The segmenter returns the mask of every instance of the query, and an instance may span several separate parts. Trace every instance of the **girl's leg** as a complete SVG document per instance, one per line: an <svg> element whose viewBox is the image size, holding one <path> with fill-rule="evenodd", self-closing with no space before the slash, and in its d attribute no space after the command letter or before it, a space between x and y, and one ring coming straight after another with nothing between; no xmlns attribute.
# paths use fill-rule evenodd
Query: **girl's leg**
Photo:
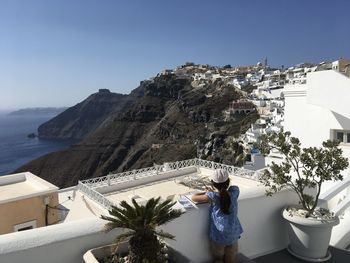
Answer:
<svg viewBox="0 0 350 263"><path fill-rule="evenodd" d="M227 263L236 263L236 257L238 250L238 242L236 242L229 246L225 246L224 253L224 262Z"/></svg>
<svg viewBox="0 0 350 263"><path fill-rule="evenodd" d="M214 262L217 263L223 263L224 261L225 250L225 246L219 244L211 240L210 241L210 246L211 252L214 258Z"/></svg>

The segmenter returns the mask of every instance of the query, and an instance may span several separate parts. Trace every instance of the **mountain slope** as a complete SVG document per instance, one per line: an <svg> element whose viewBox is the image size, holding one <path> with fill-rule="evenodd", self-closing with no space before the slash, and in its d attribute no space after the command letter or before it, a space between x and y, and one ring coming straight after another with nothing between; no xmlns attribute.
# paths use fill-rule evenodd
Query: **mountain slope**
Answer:
<svg viewBox="0 0 350 263"><path fill-rule="evenodd" d="M91 95L86 99L80 103L66 110L57 116L38 127L38 134L39 138L48 139L81 139L90 134L94 131L110 117L114 113L118 112L123 107L127 100L127 96L122 94L112 93L107 90L101 89L99 92Z"/></svg>
<svg viewBox="0 0 350 263"><path fill-rule="evenodd" d="M226 142L230 137L238 135L240 131L248 128L251 122L255 121L257 116L253 114L239 118L235 121L224 122L222 111L226 109L232 101L242 97L241 93L219 81L197 88L192 87L189 79L178 78L173 75L155 77L154 81L142 82L139 88L132 91L121 108L108 116L108 121L101 125L82 141L66 150L44 156L21 167L18 171L30 171L61 187L65 187L76 184L78 180L105 175L112 171L121 171L148 166L166 161L172 161L197 157L197 146L200 141L216 140L216 147L206 158L211 159L222 158L219 160L227 160L221 154L225 148ZM225 155L232 155L226 151Z"/></svg>

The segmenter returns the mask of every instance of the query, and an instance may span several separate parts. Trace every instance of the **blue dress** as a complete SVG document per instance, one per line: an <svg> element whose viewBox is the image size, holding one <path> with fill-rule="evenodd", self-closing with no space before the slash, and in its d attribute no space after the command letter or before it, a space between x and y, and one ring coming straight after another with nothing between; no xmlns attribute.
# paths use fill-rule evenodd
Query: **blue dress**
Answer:
<svg viewBox="0 0 350 263"><path fill-rule="evenodd" d="M243 231L239 220L237 216L237 212L238 208L237 200L239 195L239 188L236 186L230 186L228 190L231 196L231 200L230 213L227 215L223 213L220 208L220 197L213 192L206 192L207 196L212 200L212 204L209 209L209 238L219 244L227 246L232 244L236 242L240 237Z"/></svg>

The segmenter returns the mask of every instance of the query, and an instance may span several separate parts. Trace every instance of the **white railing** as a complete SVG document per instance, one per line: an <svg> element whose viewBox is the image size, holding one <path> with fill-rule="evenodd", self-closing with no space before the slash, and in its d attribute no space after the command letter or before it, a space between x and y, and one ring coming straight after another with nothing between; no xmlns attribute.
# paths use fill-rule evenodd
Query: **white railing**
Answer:
<svg viewBox="0 0 350 263"><path fill-rule="evenodd" d="M154 167L150 167L134 170L129 171L113 174L108 174L107 176L99 177L81 181L84 184L94 188L104 186L113 185L111 184L121 183L146 177L152 176L159 173L161 170L162 172L162 166L152 166Z"/></svg>
<svg viewBox="0 0 350 263"><path fill-rule="evenodd" d="M195 159L196 161L196 166L199 167L204 168L208 168L213 170L218 169L222 169L226 170L229 174L235 174L236 171L240 169L240 168L232 166L233 165L227 165L210 161L199 159Z"/></svg>
<svg viewBox="0 0 350 263"><path fill-rule="evenodd" d="M235 167L231 165L227 165L210 161L195 158L191 159L173 162L165 163L162 165L157 165L150 167L118 173L113 174L109 174L106 176L89 179L78 182L78 189L90 198L100 204L105 208L109 209L113 203L109 200L102 194L95 190L97 188L123 183L147 177L151 177L159 174L166 171L170 171L193 166L201 168L205 168L214 170L217 169L225 169L229 174L254 180L258 180L258 172L249 170L243 168Z"/></svg>
<svg viewBox="0 0 350 263"><path fill-rule="evenodd" d="M104 208L109 209L113 204L113 202L112 202L105 197L105 196L88 186L79 181L78 184L78 189L87 196L91 199L104 207Z"/></svg>
<svg viewBox="0 0 350 263"><path fill-rule="evenodd" d="M319 200L319 204L323 206L324 204L328 203L331 199L335 197L339 194L344 190L350 187L350 176L348 176L348 177L331 188L327 191L320 195ZM348 192L343 200L340 200L335 207L331 207L330 209L336 216L341 215L349 206L350 208L350 191L348 191Z"/></svg>
<svg viewBox="0 0 350 263"><path fill-rule="evenodd" d="M289 79L289 84L293 84L291 85L298 84L306 84L307 80L307 78L305 77L295 77L297 78Z"/></svg>

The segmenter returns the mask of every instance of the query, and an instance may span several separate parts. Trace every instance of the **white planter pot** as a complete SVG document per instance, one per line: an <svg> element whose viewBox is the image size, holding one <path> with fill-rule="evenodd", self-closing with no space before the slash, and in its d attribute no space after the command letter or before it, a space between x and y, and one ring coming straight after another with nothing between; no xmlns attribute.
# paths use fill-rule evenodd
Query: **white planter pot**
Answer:
<svg viewBox="0 0 350 263"><path fill-rule="evenodd" d="M94 248L87 251L83 256L84 262L87 263L99 263L98 258L103 258L109 256L115 250L116 246L116 244L111 244L113 245L110 245ZM128 251L128 242L121 242L118 247L118 253L122 253L121 254L129 252Z"/></svg>
<svg viewBox="0 0 350 263"><path fill-rule="evenodd" d="M110 255L111 255L112 251L114 251L116 247L116 244L111 244L113 245L109 245L91 249L86 252L83 256L84 262L87 263L99 263L98 259L100 258L104 258ZM169 256L172 259L171 262L176 262L187 263L191 262L189 259L184 256L179 252L170 247L168 247L169 251L168 250ZM125 241L119 244L118 248L117 253L123 254L127 254L128 250L128 243L129 242Z"/></svg>
<svg viewBox="0 0 350 263"><path fill-rule="evenodd" d="M283 218L289 222L288 227L289 243L288 251L293 255L297 257L306 261L313 262L322 262L330 259L331 255L328 249L332 230L333 226L339 224L339 218L335 217L334 219L328 220L320 220L312 218L305 218L297 216L291 216L289 212L285 209L283 209L282 214Z"/></svg>

